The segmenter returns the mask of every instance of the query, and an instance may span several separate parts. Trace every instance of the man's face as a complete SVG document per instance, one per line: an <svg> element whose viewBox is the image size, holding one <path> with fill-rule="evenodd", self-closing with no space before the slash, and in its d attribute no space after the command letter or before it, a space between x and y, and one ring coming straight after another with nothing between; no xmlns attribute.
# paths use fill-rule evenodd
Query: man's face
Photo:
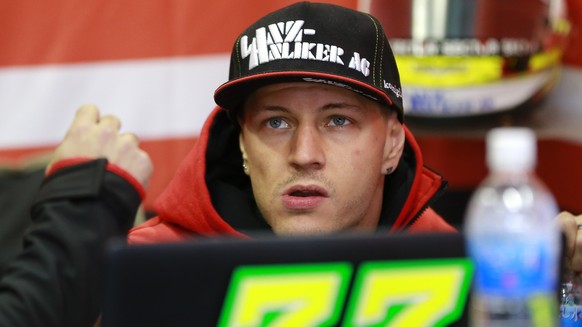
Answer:
<svg viewBox="0 0 582 327"><path fill-rule="evenodd" d="M353 229L372 230L376 228L381 210L385 172L388 167L396 167L401 154L404 135L402 128L395 115L389 113L374 102L355 93L338 87L312 83L283 83L266 86L256 91L246 101L241 121L240 145L257 204L264 217L278 235L317 234Z"/></svg>

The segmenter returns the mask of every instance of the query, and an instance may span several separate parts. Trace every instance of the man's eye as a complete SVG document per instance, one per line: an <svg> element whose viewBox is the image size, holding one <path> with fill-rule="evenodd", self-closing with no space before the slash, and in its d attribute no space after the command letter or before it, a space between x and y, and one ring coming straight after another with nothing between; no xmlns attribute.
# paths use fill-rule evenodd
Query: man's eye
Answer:
<svg viewBox="0 0 582 327"><path fill-rule="evenodd" d="M269 119L267 123L270 128L278 129L283 128L287 128L288 126L287 122L280 118L271 118L273 119Z"/></svg>
<svg viewBox="0 0 582 327"><path fill-rule="evenodd" d="M350 124L351 123L347 118L339 116L337 116L330 119L329 126L345 126Z"/></svg>

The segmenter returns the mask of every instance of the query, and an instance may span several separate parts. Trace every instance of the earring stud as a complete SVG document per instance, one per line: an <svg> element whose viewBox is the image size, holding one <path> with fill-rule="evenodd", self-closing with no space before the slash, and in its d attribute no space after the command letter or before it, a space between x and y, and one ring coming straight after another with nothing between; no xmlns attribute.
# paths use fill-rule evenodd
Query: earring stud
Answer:
<svg viewBox="0 0 582 327"><path fill-rule="evenodd" d="M386 169L386 173L387 175L391 173L392 173L393 169L393 167L389 167Z"/></svg>

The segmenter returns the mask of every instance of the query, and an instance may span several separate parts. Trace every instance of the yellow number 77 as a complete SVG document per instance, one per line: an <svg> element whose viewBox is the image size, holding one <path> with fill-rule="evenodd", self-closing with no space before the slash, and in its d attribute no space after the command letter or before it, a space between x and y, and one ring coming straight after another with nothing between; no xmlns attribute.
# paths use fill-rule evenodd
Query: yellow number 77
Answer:
<svg viewBox="0 0 582 327"><path fill-rule="evenodd" d="M448 259L446 260L424 260L389 262L369 262L362 265L356 278L343 322L343 326L440 326L458 319L462 313L469 287L472 266L467 259ZM341 319L341 315L353 269L349 263L318 263L316 264L295 264L239 267L234 273L218 326L337 326Z"/></svg>
<svg viewBox="0 0 582 327"><path fill-rule="evenodd" d="M470 285L470 281L473 269L472 263L467 259L419 260L384 262L369 262L362 265L356 277L350 302L348 306L343 326L411 326L424 327L445 326L458 319L462 315Z"/></svg>

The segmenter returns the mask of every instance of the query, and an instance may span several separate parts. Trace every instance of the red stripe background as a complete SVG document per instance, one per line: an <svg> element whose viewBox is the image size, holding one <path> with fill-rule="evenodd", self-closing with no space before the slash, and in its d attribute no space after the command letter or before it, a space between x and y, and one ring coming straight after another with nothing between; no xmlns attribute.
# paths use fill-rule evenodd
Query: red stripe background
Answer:
<svg viewBox="0 0 582 327"><path fill-rule="evenodd" d="M283 0L268 1L260 0L245 0L241 1L223 0L203 1L181 0L150 0L146 1L130 0L69 0L25 1L1 1L0 6L0 41L4 49L0 53L0 66L28 65L95 61L194 55L229 52L237 35L252 22L267 13L281 7L299 1ZM355 8L357 0L322 1Z"/></svg>

